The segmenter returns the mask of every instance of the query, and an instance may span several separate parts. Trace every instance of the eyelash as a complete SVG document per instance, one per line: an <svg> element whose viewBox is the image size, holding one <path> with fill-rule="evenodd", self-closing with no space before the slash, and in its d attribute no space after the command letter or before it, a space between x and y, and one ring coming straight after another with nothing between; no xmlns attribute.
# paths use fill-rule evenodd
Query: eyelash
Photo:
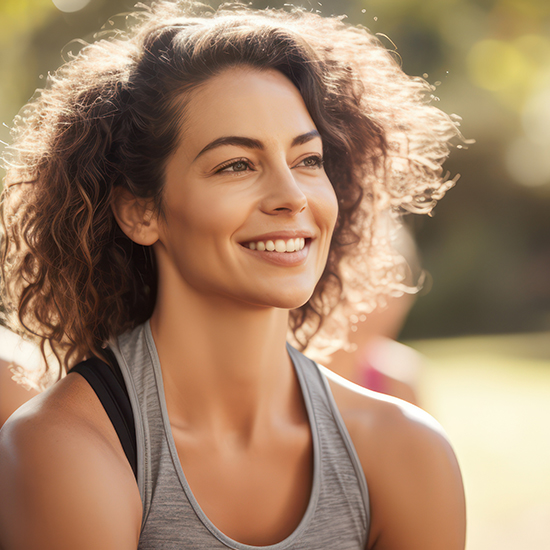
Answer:
<svg viewBox="0 0 550 550"><path fill-rule="evenodd" d="M220 173L225 171L230 172L237 173L244 172L247 170L227 170L228 168L233 167L239 164L244 164L249 170L252 166L252 163L243 157L242 159L238 159L230 161L225 164L223 164L217 169L216 169L215 173Z"/></svg>
<svg viewBox="0 0 550 550"><path fill-rule="evenodd" d="M322 168L324 164L324 159L319 155L311 155L302 160L300 164L305 162L309 160L313 160L314 161L314 165L305 166L308 168Z"/></svg>
<svg viewBox="0 0 550 550"><path fill-rule="evenodd" d="M216 170L216 174L224 172L229 173L239 173L244 172L253 167L252 163L244 158L240 159L234 160L222 165ZM298 165L307 162L305 161L313 160L315 164L305 166L303 167L310 168L320 168L323 166L324 162L323 158L319 155L310 155L302 160ZM227 169L235 166L239 164L244 164L247 168L247 170L227 170Z"/></svg>

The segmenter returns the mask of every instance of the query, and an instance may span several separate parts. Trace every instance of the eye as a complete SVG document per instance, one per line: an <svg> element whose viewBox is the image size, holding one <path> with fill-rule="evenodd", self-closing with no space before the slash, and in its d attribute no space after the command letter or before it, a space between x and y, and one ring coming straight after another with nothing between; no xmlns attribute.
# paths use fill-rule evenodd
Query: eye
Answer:
<svg viewBox="0 0 550 550"><path fill-rule="evenodd" d="M228 161L227 163L223 164L216 169L214 173L228 173L245 172L253 169L252 164L246 159L238 159L236 160Z"/></svg>
<svg viewBox="0 0 550 550"><path fill-rule="evenodd" d="M324 162L322 157L319 155L312 155L305 158L296 165L299 166L303 166L307 168L320 168L322 167Z"/></svg>

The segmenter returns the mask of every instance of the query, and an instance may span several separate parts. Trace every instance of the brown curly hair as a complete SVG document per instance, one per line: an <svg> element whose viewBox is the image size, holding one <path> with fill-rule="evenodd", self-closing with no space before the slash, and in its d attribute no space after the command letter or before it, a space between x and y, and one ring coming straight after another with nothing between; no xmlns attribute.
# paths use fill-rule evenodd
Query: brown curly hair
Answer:
<svg viewBox="0 0 550 550"><path fill-rule="evenodd" d="M159 1L134 13L128 30L115 32L87 46L49 78L48 84L14 121L13 142L3 159L7 174L2 199L2 291L8 324L38 340L46 357L46 343L62 365L58 377L75 361L91 353L99 356L108 339L150 318L156 295L156 265L151 249L135 244L121 232L110 209L114 187L123 186L137 197L152 199L162 214L164 166L175 149L182 124L181 100L187 92L228 67L240 65L280 71L297 87L322 137L326 172L334 187L339 202L339 214L325 270L309 302L291 313L290 328L295 342L304 350L314 335L323 346L322 336L347 328L350 307L362 312L372 309L380 295L404 292L402 261L390 247L388 236L376 230L380 211L428 212L453 182L442 176L441 164L449 153L449 140L459 135L456 121L428 103L432 89L424 80L407 77L389 52L365 29L347 25L338 17L326 18L301 10L254 10L238 3L215 10L191 1Z"/></svg>

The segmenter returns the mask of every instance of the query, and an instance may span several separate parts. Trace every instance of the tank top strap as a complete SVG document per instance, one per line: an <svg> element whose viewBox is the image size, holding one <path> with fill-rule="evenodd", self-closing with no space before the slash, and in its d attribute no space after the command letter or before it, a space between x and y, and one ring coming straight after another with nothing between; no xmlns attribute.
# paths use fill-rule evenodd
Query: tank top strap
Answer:
<svg viewBox="0 0 550 550"><path fill-rule="evenodd" d="M287 343L287 348L299 377L303 377L304 384L308 390L314 411L323 459L322 468L322 474L326 480L335 480L341 473L341 469L333 466L340 464L348 463L352 466L361 496L362 505L357 508L360 518L359 523L367 526L367 532L370 525L370 501L367 483L360 461L344 421L332 394L327 378L323 372L327 368L321 366L314 361L304 355ZM337 440L341 444L334 444Z"/></svg>
<svg viewBox="0 0 550 550"><path fill-rule="evenodd" d="M157 390L156 371L151 366L153 354L156 358L156 348L153 353L154 345L148 323L140 325L131 331L125 333L110 343L110 347L118 362L127 388L131 405L134 412L137 455L137 481L143 506L142 527L146 523L150 508L153 488L153 480L157 478L160 466L161 457L152 450L160 448L164 437L162 426L161 404Z"/></svg>
<svg viewBox="0 0 550 550"><path fill-rule="evenodd" d="M117 434L122 447L135 476L137 476L137 464L136 459L137 455L135 434L134 417L127 391L120 369L110 350L103 350L109 360L109 364L96 357L92 357L75 365L68 374L78 373L85 379L94 391L110 419Z"/></svg>

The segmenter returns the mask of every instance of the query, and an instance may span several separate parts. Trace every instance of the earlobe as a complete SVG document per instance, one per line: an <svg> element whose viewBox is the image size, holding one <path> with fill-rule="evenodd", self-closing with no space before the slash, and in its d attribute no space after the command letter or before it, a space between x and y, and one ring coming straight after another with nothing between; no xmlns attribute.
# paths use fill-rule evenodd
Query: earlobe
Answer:
<svg viewBox="0 0 550 550"><path fill-rule="evenodd" d="M152 199L143 199L136 197L128 190L121 187L116 187L113 192L113 199L111 205L112 211L119 226L126 236L136 243L145 246L151 246L157 241L159 237L157 212L154 207Z"/></svg>

